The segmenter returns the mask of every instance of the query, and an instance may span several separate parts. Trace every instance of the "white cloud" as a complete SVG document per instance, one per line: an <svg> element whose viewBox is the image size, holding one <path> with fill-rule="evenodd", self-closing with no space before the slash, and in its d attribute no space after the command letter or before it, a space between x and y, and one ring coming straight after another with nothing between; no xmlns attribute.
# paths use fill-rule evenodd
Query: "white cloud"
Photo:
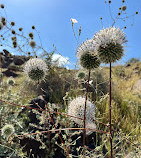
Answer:
<svg viewBox="0 0 141 158"><path fill-rule="evenodd" d="M62 56L58 54L54 54L52 58L53 63L56 64L56 65L61 67L66 65L69 64L69 58L67 57Z"/></svg>

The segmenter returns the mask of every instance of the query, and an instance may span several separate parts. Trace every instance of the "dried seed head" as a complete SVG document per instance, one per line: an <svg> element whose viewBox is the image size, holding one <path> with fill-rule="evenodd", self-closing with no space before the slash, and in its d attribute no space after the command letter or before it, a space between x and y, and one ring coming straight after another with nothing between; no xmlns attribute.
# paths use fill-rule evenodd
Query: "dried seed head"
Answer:
<svg viewBox="0 0 141 158"><path fill-rule="evenodd" d="M18 39L15 37L11 37L12 42L13 41L16 41Z"/></svg>
<svg viewBox="0 0 141 158"><path fill-rule="evenodd" d="M31 32L27 35L29 35L29 37L33 39L34 36L32 32Z"/></svg>
<svg viewBox="0 0 141 158"><path fill-rule="evenodd" d="M1 22L2 22L6 21L5 17L1 17Z"/></svg>
<svg viewBox="0 0 141 158"><path fill-rule="evenodd" d="M4 4L1 4L0 6L3 10L4 8Z"/></svg>
<svg viewBox="0 0 141 158"><path fill-rule="evenodd" d="M14 26L15 24L15 22L11 22L11 26Z"/></svg>
<svg viewBox="0 0 141 158"><path fill-rule="evenodd" d="M32 29L35 29L35 26L33 24Z"/></svg>
<svg viewBox="0 0 141 158"><path fill-rule="evenodd" d="M19 31L22 31L23 29L24 28L19 28Z"/></svg>
<svg viewBox="0 0 141 158"><path fill-rule="evenodd" d="M124 5L125 6L122 6L121 10L124 11L128 8Z"/></svg>
<svg viewBox="0 0 141 158"><path fill-rule="evenodd" d="M34 41L30 41L29 44L33 49L36 45L36 42Z"/></svg>
<svg viewBox="0 0 141 158"><path fill-rule="evenodd" d="M11 34L15 34L16 33L15 30L10 31L13 33Z"/></svg>

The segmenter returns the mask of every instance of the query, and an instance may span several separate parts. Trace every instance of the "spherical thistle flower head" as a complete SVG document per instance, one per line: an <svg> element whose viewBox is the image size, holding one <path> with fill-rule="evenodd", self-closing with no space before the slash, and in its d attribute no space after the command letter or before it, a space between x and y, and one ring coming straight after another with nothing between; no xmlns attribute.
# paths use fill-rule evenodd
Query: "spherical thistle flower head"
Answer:
<svg viewBox="0 0 141 158"><path fill-rule="evenodd" d="M125 11L127 8L127 6L123 5L121 9L123 11Z"/></svg>
<svg viewBox="0 0 141 158"><path fill-rule="evenodd" d="M94 56L89 53L90 52L85 52L85 53L81 55L80 60L80 65L87 69L87 70L91 70L95 68L98 68L100 65L100 61L97 56Z"/></svg>
<svg viewBox="0 0 141 158"><path fill-rule="evenodd" d="M83 127L83 125L84 121L82 119L84 119L84 115L85 101L85 97L78 97L74 99L69 103L68 111L68 115L74 116L75 117L70 117L70 119L78 125L78 126ZM95 119L95 105L93 104L88 100L87 99L86 110L86 127L87 129L87 124L93 124L93 120ZM81 118L81 119L77 119L80 118Z"/></svg>
<svg viewBox="0 0 141 158"><path fill-rule="evenodd" d="M3 24L4 23L0 22L0 30L4 29L3 28Z"/></svg>
<svg viewBox="0 0 141 158"><path fill-rule="evenodd" d="M41 59L37 58L31 58L33 59L29 59L26 63L24 67L24 72L28 77L31 81L38 82L45 79L46 73L47 69L48 71L46 63Z"/></svg>
<svg viewBox="0 0 141 158"><path fill-rule="evenodd" d="M12 135L15 131L15 130L12 124L8 124L4 126L1 130L2 135L7 138L8 137Z"/></svg>
<svg viewBox="0 0 141 158"><path fill-rule="evenodd" d="M127 42L125 35L119 28L111 27L109 28L108 28L101 30L97 33L95 34L94 39L94 40L96 44L96 49L99 55L100 60L105 63L115 62L120 59L121 59L121 58L124 54L123 44Z"/></svg>
<svg viewBox="0 0 141 158"><path fill-rule="evenodd" d="M0 6L3 10L4 8L4 4L1 4Z"/></svg>
<svg viewBox="0 0 141 158"><path fill-rule="evenodd" d="M90 39L92 40L88 40L83 43L78 49L77 52L77 56L79 59L80 64L82 67L87 69L88 70L89 70L99 67L100 63L100 61L97 55L95 44L94 40Z"/></svg>
<svg viewBox="0 0 141 158"><path fill-rule="evenodd" d="M85 73L83 72L79 72L77 76L78 78L83 79L85 78Z"/></svg>
<svg viewBox="0 0 141 158"><path fill-rule="evenodd" d="M36 45L36 42L34 41L30 41L29 44L33 49Z"/></svg>
<svg viewBox="0 0 141 158"><path fill-rule="evenodd" d="M15 83L15 81L13 77L11 77L7 80L7 84L11 86L13 86Z"/></svg>

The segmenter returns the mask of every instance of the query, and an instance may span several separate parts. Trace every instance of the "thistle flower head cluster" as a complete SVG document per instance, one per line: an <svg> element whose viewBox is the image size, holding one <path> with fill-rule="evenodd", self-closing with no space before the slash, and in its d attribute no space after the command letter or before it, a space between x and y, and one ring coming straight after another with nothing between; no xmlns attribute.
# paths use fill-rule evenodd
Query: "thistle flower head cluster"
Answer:
<svg viewBox="0 0 141 158"><path fill-rule="evenodd" d="M99 59L98 58L96 49L95 45L95 41L93 39L85 41L78 49L77 52L77 57L79 58L80 64L81 66L89 70L99 67L100 63Z"/></svg>
<svg viewBox="0 0 141 158"><path fill-rule="evenodd" d="M96 44L96 49L98 52L100 58L104 63L115 62L115 61L120 59L123 55L124 50L123 48L123 44L127 42L125 35L119 28L111 27L109 28L108 28L101 30L97 33L95 34L94 39L94 40Z"/></svg>
<svg viewBox="0 0 141 158"><path fill-rule="evenodd" d="M72 116L73 116L75 117L71 117L69 118L81 127L83 127L83 120L80 120L83 119L84 119L84 115L85 103L85 98L83 97L78 97L74 99L70 102L68 109L68 114ZM87 125L93 124L93 119L95 119L95 105L93 104L88 100L86 106L86 128L88 128ZM80 118L81 118L81 119L77 119ZM75 118L76 117L78 118Z"/></svg>
<svg viewBox="0 0 141 158"><path fill-rule="evenodd" d="M37 58L33 58L33 59L28 60L25 65L24 67L24 71L26 75L27 75L30 80L35 81L40 81L44 79L46 75L46 71L48 70L47 67L46 63L41 59Z"/></svg>
<svg viewBox="0 0 141 158"><path fill-rule="evenodd" d="M4 126L1 130L2 135L7 138L8 137L12 135L15 131L15 130L12 124L8 124Z"/></svg>

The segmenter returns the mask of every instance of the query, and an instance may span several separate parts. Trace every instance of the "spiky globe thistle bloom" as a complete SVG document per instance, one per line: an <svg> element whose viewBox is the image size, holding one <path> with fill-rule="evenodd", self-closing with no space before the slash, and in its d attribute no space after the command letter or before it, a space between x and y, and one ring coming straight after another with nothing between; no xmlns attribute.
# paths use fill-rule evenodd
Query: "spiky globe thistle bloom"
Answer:
<svg viewBox="0 0 141 158"><path fill-rule="evenodd" d="M72 116L73 116L75 117L71 117L69 118L81 127L83 127L83 120L80 120L83 119L84 119L84 115L85 101L85 97L78 97L74 99L70 102L68 109L68 114ZM87 129L87 124L93 124L93 119L95 119L95 105L93 104L88 100L87 99L86 114L86 127ZM80 118L81 118L81 119L77 119ZM76 117L78 118L75 118Z"/></svg>
<svg viewBox="0 0 141 158"><path fill-rule="evenodd" d="M97 33L95 34L94 39L94 40L96 44L96 48L98 52L99 56L102 62L103 61L105 63L116 62L116 60L119 60L124 54L123 44L127 42L125 35L119 28L111 27L109 28L108 28L101 30Z"/></svg>
<svg viewBox="0 0 141 158"><path fill-rule="evenodd" d="M96 49L95 48L95 44L94 40L90 39L92 40L88 40L86 41L78 48L77 52L77 56L79 59L80 65L85 68L89 70L99 67L100 63L100 61L97 55Z"/></svg>
<svg viewBox="0 0 141 158"><path fill-rule="evenodd" d="M13 86L15 83L15 81L13 77L11 77L7 80L7 84L11 86Z"/></svg>
<svg viewBox="0 0 141 158"><path fill-rule="evenodd" d="M24 71L26 75L27 75L29 79L36 82L37 80L37 82L42 80L44 79L46 75L46 71L48 70L47 67L46 63L41 59L37 58L33 58L33 59L28 60L26 63L24 67Z"/></svg>
<svg viewBox="0 0 141 158"><path fill-rule="evenodd" d="M79 72L78 74L78 78L83 79L85 78L85 73L83 72Z"/></svg>
<svg viewBox="0 0 141 158"><path fill-rule="evenodd" d="M12 124L6 124L1 130L2 135L7 138L8 137L12 135L15 131L15 130Z"/></svg>

